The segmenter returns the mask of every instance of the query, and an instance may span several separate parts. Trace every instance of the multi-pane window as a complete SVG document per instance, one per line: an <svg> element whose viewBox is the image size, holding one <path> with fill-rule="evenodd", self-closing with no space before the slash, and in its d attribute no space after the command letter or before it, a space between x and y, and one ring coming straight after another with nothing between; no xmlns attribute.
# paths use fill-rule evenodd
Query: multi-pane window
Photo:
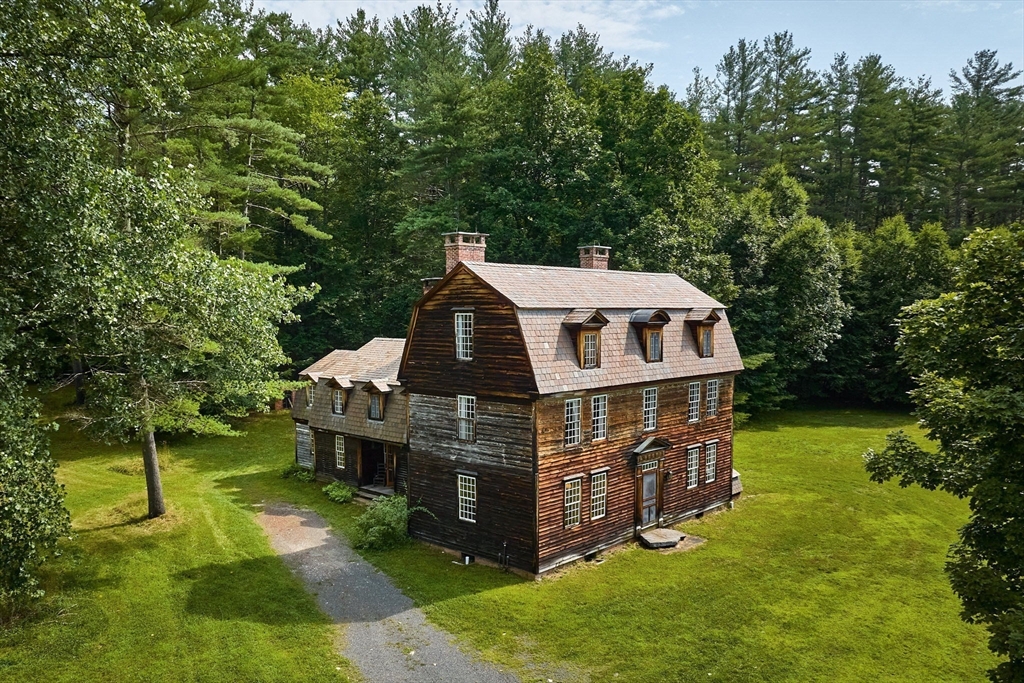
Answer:
<svg viewBox="0 0 1024 683"><path fill-rule="evenodd" d="M457 399L458 401L458 438L462 441L474 441L476 429L476 398L472 396L467 396L459 395Z"/></svg>
<svg viewBox="0 0 1024 683"><path fill-rule="evenodd" d="M344 415L344 406L345 392L341 389L334 389L332 397L332 412L337 415Z"/></svg>
<svg viewBox="0 0 1024 683"><path fill-rule="evenodd" d="M583 335L583 368L587 369L597 367L599 363L598 350L598 332L585 332Z"/></svg>
<svg viewBox="0 0 1024 683"><path fill-rule="evenodd" d="M660 362L662 359L662 331L659 329L648 330L648 362Z"/></svg>
<svg viewBox="0 0 1024 683"><path fill-rule="evenodd" d="M693 488L698 485L699 469L699 457L700 451L699 447L691 447L687 449L687 488Z"/></svg>
<svg viewBox="0 0 1024 683"><path fill-rule="evenodd" d="M476 522L476 510L477 492L476 477L467 475L459 474L457 476L459 513L459 519L463 521Z"/></svg>
<svg viewBox="0 0 1024 683"><path fill-rule="evenodd" d="M465 312L455 313L456 344L456 358L462 360L471 360L473 356L473 313Z"/></svg>
<svg viewBox="0 0 1024 683"><path fill-rule="evenodd" d="M369 393L369 402L368 415L369 419L378 421L383 420L383 398L381 394L377 393Z"/></svg>
<svg viewBox="0 0 1024 683"><path fill-rule="evenodd" d="M699 328L700 342L700 357L713 357L713 329L708 326L703 326Z"/></svg>
<svg viewBox="0 0 1024 683"><path fill-rule="evenodd" d="M564 483L564 523L565 527L571 527L579 524L581 516L581 479L573 479Z"/></svg>
<svg viewBox="0 0 1024 683"><path fill-rule="evenodd" d="M315 382L308 384L306 395L306 407L308 408L312 407L314 399L314 394L316 386Z"/></svg>
<svg viewBox="0 0 1024 683"><path fill-rule="evenodd" d="M601 395L592 397L592 432L591 436L592 440L601 440L607 438L607 395Z"/></svg>
<svg viewBox="0 0 1024 683"><path fill-rule="evenodd" d="M706 414L708 416L717 416L718 402L719 380L707 380Z"/></svg>
<svg viewBox="0 0 1024 683"><path fill-rule="evenodd" d="M700 382L693 382L689 384L689 394L688 417L688 422L695 422L699 421L700 415Z"/></svg>
<svg viewBox="0 0 1024 683"><path fill-rule="evenodd" d="M340 470L345 468L345 445L344 436L340 435L335 435L335 468Z"/></svg>
<svg viewBox="0 0 1024 683"><path fill-rule="evenodd" d="M575 399L569 399L565 401L565 414L564 441L566 446L578 445L581 441L581 399L577 398Z"/></svg>
<svg viewBox="0 0 1024 683"><path fill-rule="evenodd" d="M705 445L706 482L712 482L716 480L717 457L717 443L710 443Z"/></svg>
<svg viewBox="0 0 1024 683"><path fill-rule="evenodd" d="M645 388L643 394L643 427L644 431L656 430L657 424L658 387L650 388Z"/></svg>
<svg viewBox="0 0 1024 683"><path fill-rule="evenodd" d="M591 475L591 506L590 515L591 519L598 519L604 517L606 513L607 493L607 472L601 472Z"/></svg>

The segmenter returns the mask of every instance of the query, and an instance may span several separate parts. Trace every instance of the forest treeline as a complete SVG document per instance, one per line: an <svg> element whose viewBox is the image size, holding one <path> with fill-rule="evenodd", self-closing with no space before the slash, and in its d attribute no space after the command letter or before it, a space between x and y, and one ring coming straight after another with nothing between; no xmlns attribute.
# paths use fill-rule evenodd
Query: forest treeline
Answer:
<svg viewBox="0 0 1024 683"><path fill-rule="evenodd" d="M574 266L578 244L599 242L613 247L612 267L677 272L726 302L748 369L742 380L746 411L776 408L794 395L904 403L910 379L896 363L894 319L901 307L948 287L956 246L971 229L1019 221L1024 213L1022 93L1015 67L982 50L951 76L945 91L927 79L899 76L879 55L839 56L822 73L811 68L809 51L784 32L756 41L740 40L723 56L713 77L697 73L684 94L653 85L650 66L610 54L584 26L556 38L532 29L515 36L497 1L462 16L446 4L426 5L389 20L358 12L326 29L313 30L283 14L256 12L228 3L145 4L148 21L196 37L196 48L164 66L183 80L178 99L156 115L122 92L104 103L139 173L162 157L194 174L208 203L200 216L208 244L219 253L296 268L290 280L323 288L315 299L299 307L303 322L285 327L280 340L298 367L334 347L355 347L375 335L403 336L420 279L443 271L439 235L456 229L489 232L489 260Z"/></svg>
<svg viewBox="0 0 1024 683"><path fill-rule="evenodd" d="M285 14L256 11L238 0L153 1L137 6L152 29L177 38L163 45L128 44L131 55L146 50L144 79L89 90L108 132L94 153L144 179L161 171L193 182L201 199L194 218L203 245L222 258L273 265L295 285L320 287L317 297L296 306L302 322L284 325L278 338L292 362L285 375L332 348L355 347L375 335L403 336L422 279L443 272L439 234L456 230L487 232L489 260L575 266L580 243L611 245L613 268L677 272L726 303L746 365L740 395L747 412L776 408L795 395L904 403L911 380L896 362L894 320L901 307L948 288L958 244L973 228L1011 223L1024 217L1024 109L1018 71L983 49L941 84L897 74L881 55L837 56L823 72L810 67L810 53L785 32L735 43L710 76L697 72L684 94L653 85L650 66L613 55L583 26L555 38L532 28L516 36L496 0L462 16L450 6L426 4L395 18L369 17L361 10L325 29L311 29ZM79 3L93 19L104 16L106 2Z"/></svg>

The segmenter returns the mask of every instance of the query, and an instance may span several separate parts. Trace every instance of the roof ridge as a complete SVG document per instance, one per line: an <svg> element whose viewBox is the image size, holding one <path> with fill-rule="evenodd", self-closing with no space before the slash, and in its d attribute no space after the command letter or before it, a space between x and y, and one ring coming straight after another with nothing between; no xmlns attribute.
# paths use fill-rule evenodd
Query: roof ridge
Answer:
<svg viewBox="0 0 1024 683"><path fill-rule="evenodd" d="M492 262L483 262L463 261L468 266L495 266L517 268L537 268L549 270L564 270L579 273L594 273L636 275L659 276L665 276L678 278L685 281L685 279L675 273L663 272L637 271L584 268L573 266L558 266L531 264L519 264Z"/></svg>

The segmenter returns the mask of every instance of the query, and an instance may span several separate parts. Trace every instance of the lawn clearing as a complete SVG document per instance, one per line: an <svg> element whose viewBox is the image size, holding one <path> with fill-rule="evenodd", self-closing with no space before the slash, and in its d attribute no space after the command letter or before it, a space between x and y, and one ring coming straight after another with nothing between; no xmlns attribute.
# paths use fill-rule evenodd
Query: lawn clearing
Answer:
<svg viewBox="0 0 1024 683"><path fill-rule="evenodd" d="M736 463L747 490L735 508L683 526L708 542L686 553L662 554L631 547L611 554L603 564L577 564L553 580L529 581L487 567L454 565L451 556L419 544L386 553L367 554L440 625L497 661L518 668L525 681L550 678L601 681L981 681L992 663L983 629L964 625L942 570L946 550L967 515L966 504L941 493L869 483L859 455L868 447L879 447L891 427L917 431L908 416L883 412L811 410L782 413L750 424L736 434ZM145 512L143 477L110 471L137 454L88 444L62 429L55 447L79 536L57 568L65 590L50 595L46 620L20 626L0 640L0 680L342 680L351 670L331 652L332 629L269 549L253 520L254 503L278 499L316 509L338 529L347 531L361 506L331 504L316 486L278 477L292 457L292 424L286 413L248 419L245 438L183 439L170 444L171 463L164 478L171 515L169 521L135 522Z"/></svg>
<svg viewBox="0 0 1024 683"><path fill-rule="evenodd" d="M145 484L139 451L90 443L65 424L54 437L53 451L60 463L59 477L67 489L75 540L64 545L64 556L50 567L45 582L48 594L37 615L0 632L0 681L89 683L96 681L308 681L339 682L352 680L352 669L332 649L338 633L300 584L281 563L254 522L251 506L242 506L207 473L193 466L189 453L197 446L212 442L191 439L178 448L161 448L169 514L156 520L146 520ZM216 444L232 472L251 466L277 470L284 457L278 449L272 462L260 463L243 439L222 439ZM228 463L237 452L242 459Z"/></svg>

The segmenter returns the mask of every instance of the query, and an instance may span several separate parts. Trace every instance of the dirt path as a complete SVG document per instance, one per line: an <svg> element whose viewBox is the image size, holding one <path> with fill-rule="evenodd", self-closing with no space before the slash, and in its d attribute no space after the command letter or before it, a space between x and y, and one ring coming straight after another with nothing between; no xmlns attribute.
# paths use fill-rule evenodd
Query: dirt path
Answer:
<svg viewBox="0 0 1024 683"><path fill-rule="evenodd" d="M314 594L321 609L337 623L346 626L343 655L355 664L369 683L516 683L516 678L490 664L475 660L456 646L449 635L426 622L424 615L388 578L354 552L342 538L332 533L324 520L314 512L279 504L268 504L256 518L268 535L272 546L290 568L301 577L309 591Z"/></svg>

